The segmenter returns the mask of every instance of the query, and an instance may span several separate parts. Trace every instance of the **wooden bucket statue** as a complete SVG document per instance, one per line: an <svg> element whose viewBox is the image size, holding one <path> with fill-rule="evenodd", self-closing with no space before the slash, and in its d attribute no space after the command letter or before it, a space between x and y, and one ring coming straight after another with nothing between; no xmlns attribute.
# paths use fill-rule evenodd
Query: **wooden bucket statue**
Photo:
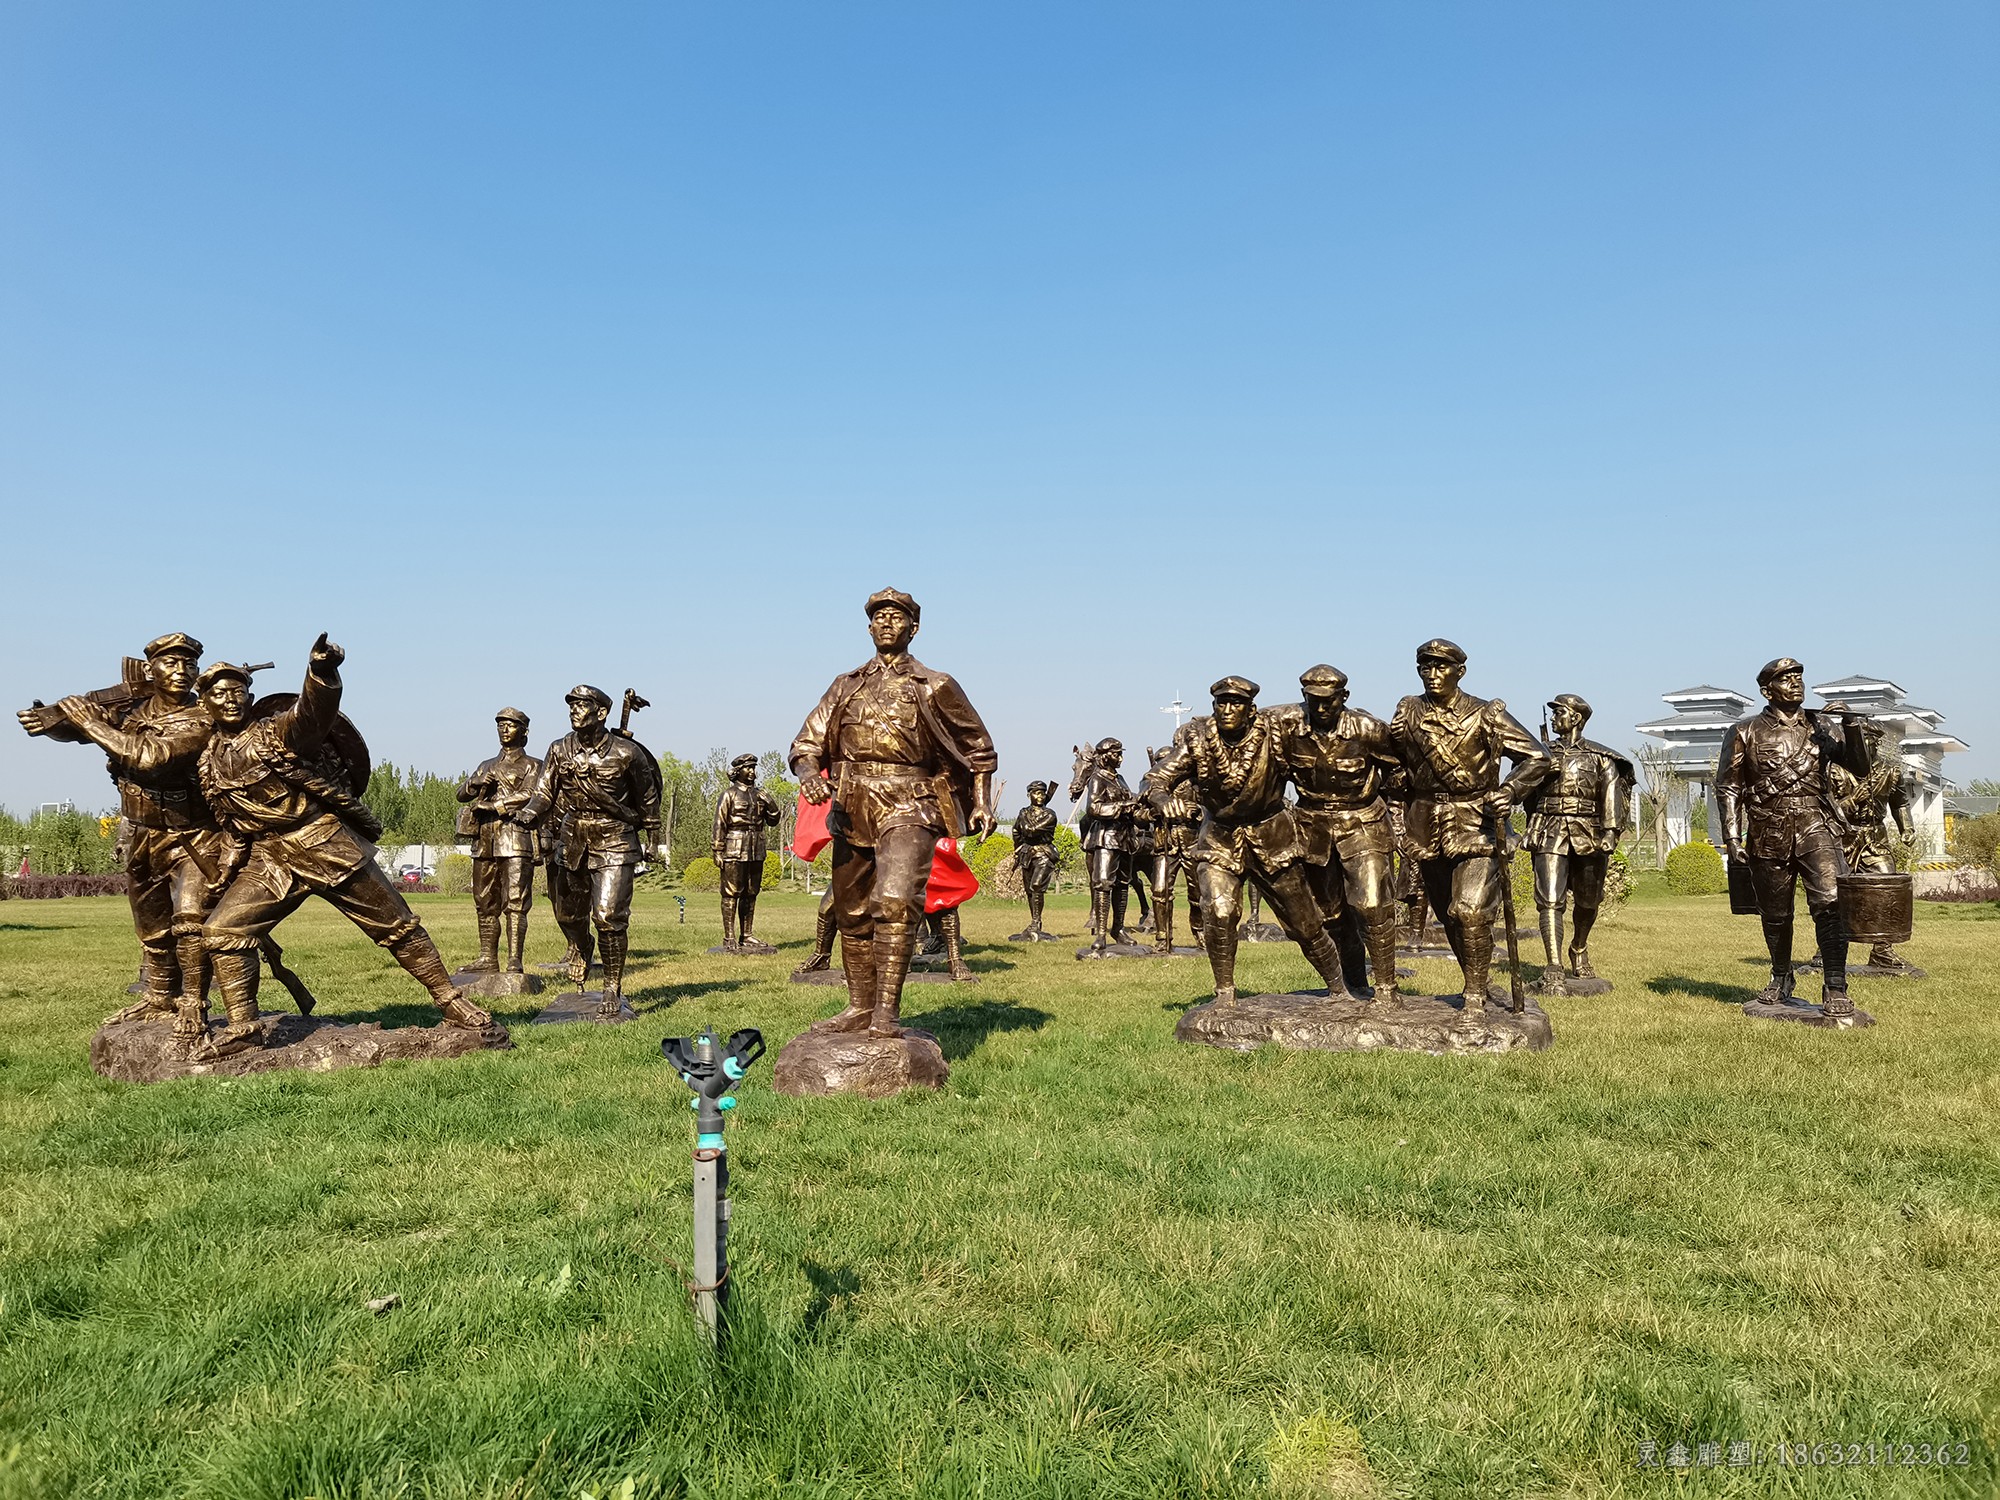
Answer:
<svg viewBox="0 0 2000 1500"><path fill-rule="evenodd" d="M1913 933L1914 881L1909 873L1851 873L1838 876L1838 907L1850 940L1856 944L1891 945L1909 941Z"/></svg>

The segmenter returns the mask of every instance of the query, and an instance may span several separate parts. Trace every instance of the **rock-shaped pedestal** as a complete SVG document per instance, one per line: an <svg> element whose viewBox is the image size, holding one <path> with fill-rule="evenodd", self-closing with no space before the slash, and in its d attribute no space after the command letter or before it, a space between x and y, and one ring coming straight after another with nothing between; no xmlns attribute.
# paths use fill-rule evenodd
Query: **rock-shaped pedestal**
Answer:
<svg viewBox="0 0 2000 1500"><path fill-rule="evenodd" d="M846 977L841 967L811 970L795 970L790 977L792 983L846 987ZM952 983L952 977L948 971L917 967L914 959L905 979L905 984L920 983L927 984Z"/></svg>
<svg viewBox="0 0 2000 1500"><path fill-rule="evenodd" d="M1828 1016L1821 1005L1796 1000L1786 1003L1774 1003L1752 1000L1742 1007L1743 1014L1749 1019L1788 1022L1826 1029L1856 1029L1876 1025L1876 1017L1858 1008L1848 1015Z"/></svg>
<svg viewBox="0 0 2000 1500"><path fill-rule="evenodd" d="M1512 1013L1507 995L1495 988L1481 1014L1468 1026L1459 996L1399 996L1377 1002L1346 995L1329 999L1324 991L1240 996L1231 1006L1211 1001L1187 1011L1176 1026L1176 1039L1244 1052L1268 1044L1297 1049L1348 1051L1390 1049L1445 1055L1502 1053L1520 1048L1541 1051L1554 1043L1549 1018L1530 1000L1521 1014Z"/></svg>
<svg viewBox="0 0 2000 1500"><path fill-rule="evenodd" d="M1031 944L1041 942L1054 942L1066 940L1061 935L1032 929L1028 929L1009 936L1006 940L1011 943Z"/></svg>
<svg viewBox="0 0 2000 1500"><path fill-rule="evenodd" d="M1561 990L1555 992L1556 998L1596 996L1611 992L1614 987L1611 982L1595 977L1564 976ZM1546 980L1538 980L1526 986L1527 992L1539 998L1546 998L1551 993Z"/></svg>
<svg viewBox="0 0 2000 1500"><path fill-rule="evenodd" d="M545 986L544 980L536 975L485 970L461 970L451 976L452 983L466 994L486 998L505 998L540 994Z"/></svg>
<svg viewBox="0 0 2000 1500"><path fill-rule="evenodd" d="M117 1081L145 1083L185 1077L235 1077L292 1069L323 1072L350 1067L371 1067L390 1061L447 1059L478 1051L509 1049L512 1041L505 1027L497 1024L476 1031L448 1025L387 1028L375 1023L344 1024L332 1020L281 1013L262 1016L263 1045L245 1047L220 1057L201 1058L200 1047L174 1039L171 1019L154 1019L107 1023L91 1038L90 1063L97 1073ZM215 1036L221 1027L215 1022L208 1035Z"/></svg>
<svg viewBox="0 0 2000 1500"><path fill-rule="evenodd" d="M1912 964L1879 965L1871 963L1858 964L1850 962L1844 971L1851 978L1924 980L1928 978L1928 972ZM1795 967L1800 972L1817 974L1822 968L1820 959L1816 956Z"/></svg>
<svg viewBox="0 0 2000 1500"><path fill-rule="evenodd" d="M774 1083L779 1093L797 1096L854 1094L873 1099L885 1098L911 1088L939 1088L945 1084L950 1072L936 1037L927 1032L906 1026L897 1038L877 1038L866 1032L834 1032L815 1027L790 1040L778 1053L774 1067Z"/></svg>
<svg viewBox="0 0 2000 1500"><path fill-rule="evenodd" d="M558 996L533 1018L533 1024L561 1024L575 1022L586 1022L600 1024L618 1024L635 1020L636 1016L627 998L621 995L616 1015L601 1014L603 996L601 991L568 991Z"/></svg>

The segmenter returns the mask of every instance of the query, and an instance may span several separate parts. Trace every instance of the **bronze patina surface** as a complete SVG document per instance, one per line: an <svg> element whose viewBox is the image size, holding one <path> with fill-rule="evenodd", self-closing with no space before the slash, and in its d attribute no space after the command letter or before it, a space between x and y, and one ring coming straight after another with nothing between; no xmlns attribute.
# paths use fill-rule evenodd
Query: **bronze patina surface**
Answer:
<svg viewBox="0 0 2000 1500"><path fill-rule="evenodd" d="M546 827L554 849L548 867L551 900L557 921L571 947L570 975L580 992L587 981L594 938L602 966L601 1013L610 1018L621 1013L633 883L638 866L655 855L660 835L661 772L654 755L629 734L629 712L645 703L628 689L622 725L614 731L607 722L612 699L603 690L581 683L566 695L572 730L549 747L529 798L515 817L526 828Z"/></svg>
<svg viewBox="0 0 2000 1500"><path fill-rule="evenodd" d="M480 954L455 980L482 993L509 994L536 993L541 982L524 973L523 962L538 846L536 833L517 821L540 774L542 762L524 751L530 720L520 709L507 707L494 716L500 752L479 764L456 792L461 805L457 833L472 845L473 885ZM499 951L504 936L506 951L504 961Z"/></svg>
<svg viewBox="0 0 2000 1500"><path fill-rule="evenodd" d="M1060 819L1048 806L1054 791L1054 783L1036 779L1027 785L1029 805L1018 812L1013 822L1014 856L1026 896L1030 919L1026 929L1011 936L1010 941L1030 943L1055 939L1042 925L1046 895L1055 877L1058 860L1054 838Z"/></svg>
<svg viewBox="0 0 2000 1500"><path fill-rule="evenodd" d="M1611 859L1626 826L1635 772L1630 759L1581 735L1592 709L1578 694L1564 693L1547 703L1550 732L1545 736L1550 765L1548 775L1528 792L1522 804L1527 816L1523 845L1532 859L1538 922L1546 963L1540 990L1547 995L1602 993L1612 987L1593 972L1587 944L1602 902ZM1573 926L1566 956L1562 939L1565 902L1573 902Z"/></svg>
<svg viewBox="0 0 2000 1500"><path fill-rule="evenodd" d="M1409 786L1404 835L1416 860L1430 908L1437 914L1462 973L1464 996L1485 996L1493 957L1494 924L1512 905L1507 869L1507 823L1514 804L1546 776L1549 762L1540 744L1507 710L1501 699L1485 700L1461 691L1467 654L1450 640L1434 639L1419 647L1415 657L1424 692L1401 699L1391 723L1391 734ZM1512 762L1503 781L1502 762Z"/></svg>
<svg viewBox="0 0 2000 1500"><path fill-rule="evenodd" d="M1793 907L1797 886L1802 882L1824 965L1822 1012L1834 1020L1853 1013L1846 972L1848 940L1838 909L1838 879L1848 868L1839 837L1844 825L1832 768L1840 765L1861 776L1868 772L1866 746L1858 725L1835 704L1820 712L1804 708L1804 668L1795 658L1781 657L1766 664L1757 675L1767 708L1733 725L1725 738L1714 783L1729 862L1747 866L1756 896L1773 977L1753 1003L1780 1007L1792 1002Z"/></svg>
<svg viewBox="0 0 2000 1500"><path fill-rule="evenodd" d="M718 869L724 938L720 949L723 953L769 955L777 949L753 938L754 917L769 848L767 830L778 825L783 814L775 798L757 784L758 757L753 754L741 754L730 763L729 780L717 801L711 851Z"/></svg>
<svg viewBox="0 0 2000 1500"><path fill-rule="evenodd" d="M790 766L809 802L832 802L828 822L833 851L830 905L840 936L849 1003L843 1011L813 1029L822 1036L866 1031L877 1041L899 1042L901 994L922 923L933 850L939 836L989 835L993 828L992 782L998 759L985 725L955 680L917 661L908 650L920 624L920 607L907 593L884 588L864 605L875 653L866 664L835 679L803 724L791 747ZM790 1074L782 1052L778 1066L781 1090Z"/></svg>

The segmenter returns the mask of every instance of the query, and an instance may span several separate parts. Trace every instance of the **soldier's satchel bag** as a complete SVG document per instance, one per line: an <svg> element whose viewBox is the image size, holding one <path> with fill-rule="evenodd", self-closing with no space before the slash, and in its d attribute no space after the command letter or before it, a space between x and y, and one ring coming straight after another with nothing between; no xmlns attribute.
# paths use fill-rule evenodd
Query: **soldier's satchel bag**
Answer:
<svg viewBox="0 0 2000 1500"><path fill-rule="evenodd" d="M1726 860L1730 909L1733 915L1755 915L1760 913L1760 907L1748 860Z"/></svg>

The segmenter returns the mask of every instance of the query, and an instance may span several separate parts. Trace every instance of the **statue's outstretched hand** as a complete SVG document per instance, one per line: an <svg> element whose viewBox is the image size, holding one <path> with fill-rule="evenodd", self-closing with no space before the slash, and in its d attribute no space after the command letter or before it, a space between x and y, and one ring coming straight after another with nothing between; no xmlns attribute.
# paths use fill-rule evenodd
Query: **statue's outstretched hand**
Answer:
<svg viewBox="0 0 2000 1500"><path fill-rule="evenodd" d="M309 651L309 665L316 674L322 669L335 672L345 660L345 649L329 641L327 633L322 631Z"/></svg>
<svg viewBox="0 0 2000 1500"><path fill-rule="evenodd" d="M832 794L831 783L825 778L816 775L803 778L800 787L801 794L808 803L816 806L821 805L828 801Z"/></svg>

